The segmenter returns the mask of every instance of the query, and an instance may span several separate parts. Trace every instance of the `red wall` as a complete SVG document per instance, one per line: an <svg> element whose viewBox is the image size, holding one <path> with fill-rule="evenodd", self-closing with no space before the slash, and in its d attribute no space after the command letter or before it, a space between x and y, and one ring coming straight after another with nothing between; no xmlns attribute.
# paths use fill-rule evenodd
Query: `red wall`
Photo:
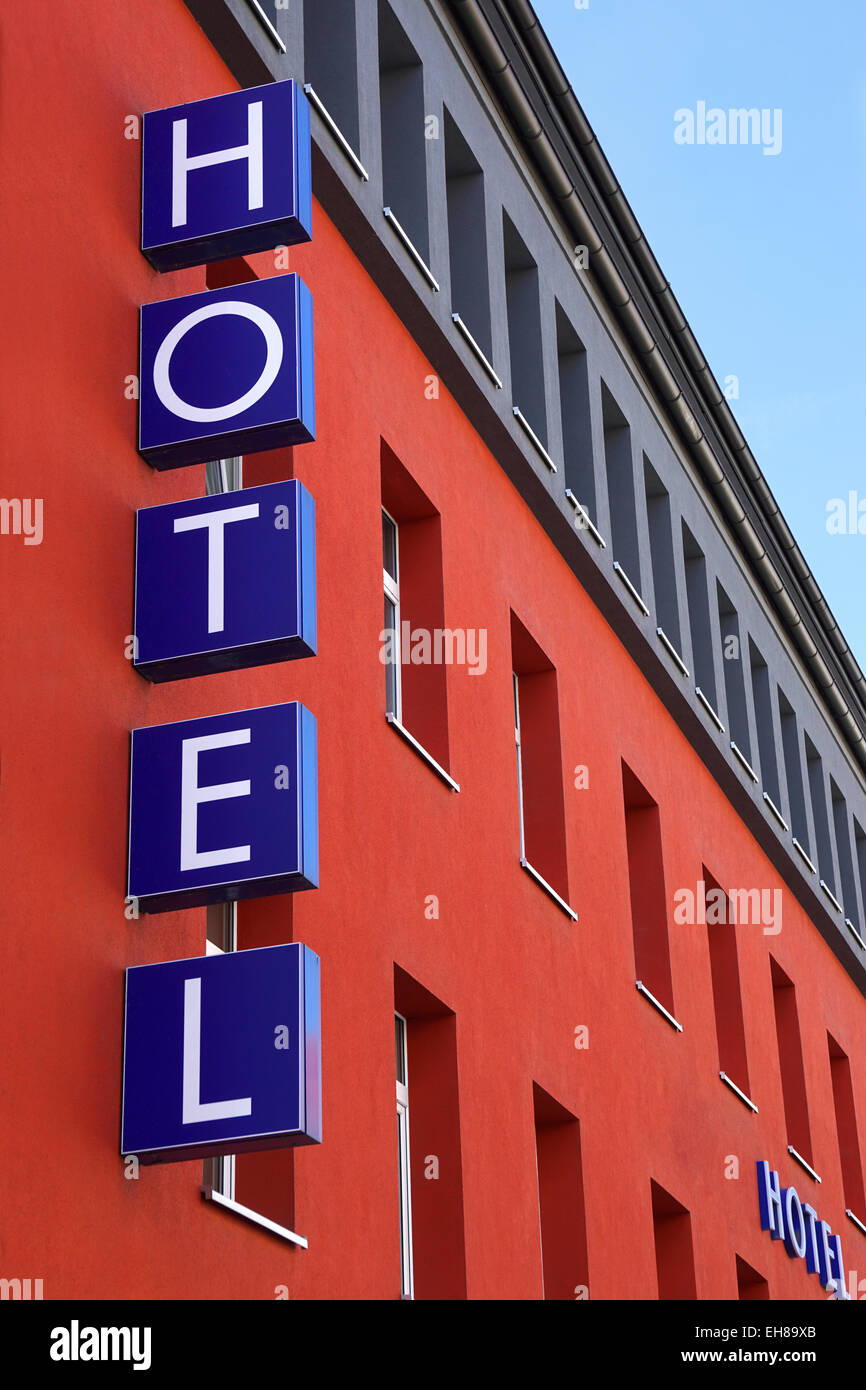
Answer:
<svg viewBox="0 0 866 1390"><path fill-rule="evenodd" d="M136 371L138 304L205 287L203 269L157 277L137 251L140 144L123 138L126 114L230 90L234 83L179 0L132 6L57 0L48 42L37 41L27 7L6 7L0 22L0 185L5 189L2 494L45 499L44 544L0 535L0 909L3 915L0 1219L0 1275L43 1278L49 1297L271 1299L284 1283L294 1298L399 1296L393 1022L395 962L456 1014L466 1287L469 1298L538 1298L542 1286L532 1082L579 1118L591 1297L655 1297L651 1178L691 1212L698 1298L736 1297L735 1252L769 1279L772 1298L824 1298L817 1280L760 1231L753 1161L763 1156L841 1233L847 1266L866 1277L866 1240L845 1220L826 1032L851 1056L857 1113L866 1127L866 1017L862 997L786 891L781 934L738 928L753 1117L719 1081L706 928L670 925L676 1033L635 991L621 769L623 759L660 807L666 891L697 884L703 862L723 886L783 886L721 793L446 391L428 399L428 364L317 205L313 244L290 255L313 292L316 313L318 442L294 451L295 471L318 501L319 653L315 660L152 687L136 675L122 653L132 622L134 509L204 492L203 467L156 474L135 453L136 403L124 399L124 377ZM295 1155L295 1221L311 1247L302 1252L200 1200L200 1163L171 1164L126 1181L118 1153L123 967L204 952L204 910L124 920L129 732L132 727L298 698L319 718L321 887L294 902L293 935L322 956L324 1143ZM450 769L463 791L453 794L384 722L379 441L384 437L441 515L446 623L489 630L488 672L447 671ZM510 646L512 609L556 667L560 705L569 892L581 922L573 925L519 866ZM819 1190L787 1157L768 950L797 986L814 1163L824 1180ZM292 459L274 454L247 462L247 483L284 477ZM286 903L273 903L269 932L293 931ZM590 788L573 789L575 765L589 766ZM740 1159L739 1180L724 1178L728 1155ZM424 916L427 895L439 897L439 920ZM423 1184L423 1153L413 1152L414 1184ZM589 1048L574 1047L577 1026L589 1027Z"/></svg>

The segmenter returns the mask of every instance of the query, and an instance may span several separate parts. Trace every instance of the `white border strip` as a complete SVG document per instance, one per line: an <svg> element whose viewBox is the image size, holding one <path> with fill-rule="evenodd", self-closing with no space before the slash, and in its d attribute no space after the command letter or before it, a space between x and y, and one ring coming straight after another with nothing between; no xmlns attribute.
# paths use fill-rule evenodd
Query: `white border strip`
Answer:
<svg viewBox="0 0 866 1390"><path fill-rule="evenodd" d="M402 724L394 714L389 712L385 716L387 722L414 750L425 763L448 785L456 792L460 793L461 787L450 775L414 737Z"/></svg>
<svg viewBox="0 0 866 1390"><path fill-rule="evenodd" d="M656 627L657 636L680 671L687 679L690 675L690 673L681 657L660 626Z"/></svg>
<svg viewBox="0 0 866 1390"><path fill-rule="evenodd" d="M452 321L455 325L492 382L498 391L503 389L503 384L486 355L459 314L452 311Z"/></svg>
<svg viewBox="0 0 866 1390"><path fill-rule="evenodd" d="M639 980L635 982L636 988L669 1023L673 1027L679 1032L683 1032L682 1026L642 982Z"/></svg>
<svg viewBox="0 0 866 1390"><path fill-rule="evenodd" d="M811 1166L798 1152L793 1146L789 1144L787 1150L790 1156L819 1184L823 1181L821 1178Z"/></svg>
<svg viewBox="0 0 866 1390"><path fill-rule="evenodd" d="M365 181L369 181L369 176L365 168L346 138L313 88L308 82L303 89L311 104L324 123L359 176Z"/></svg>
<svg viewBox="0 0 866 1390"><path fill-rule="evenodd" d="M720 1071L719 1075L724 1084L730 1088L738 1097L753 1113L758 1114L758 1108L750 1098L736 1084L724 1071Z"/></svg>
<svg viewBox="0 0 866 1390"><path fill-rule="evenodd" d="M432 272L402 226L390 207L383 207L383 213L389 224L412 258L418 268L432 289L436 292L440 292L440 286Z"/></svg>
<svg viewBox="0 0 866 1390"><path fill-rule="evenodd" d="M725 733L725 728L718 714L699 686L695 686L695 693L698 699L707 712L720 733Z"/></svg>
<svg viewBox="0 0 866 1390"><path fill-rule="evenodd" d="M753 768L744 754L732 739L730 745L731 750L742 766L754 783L759 783L758 775Z"/></svg>
<svg viewBox="0 0 866 1390"><path fill-rule="evenodd" d="M597 544L602 548L606 548L606 541L592 521L586 508L579 501L571 489L566 487L565 497L576 511L584 518L585 525L575 527L579 530L588 530Z"/></svg>
<svg viewBox="0 0 866 1390"><path fill-rule="evenodd" d="M649 616L649 610L639 593L618 561L614 560L613 565L614 570L630 594L645 616Z"/></svg>
<svg viewBox="0 0 866 1390"><path fill-rule="evenodd" d="M519 407L513 405L513 414L550 471L556 474L557 468L555 463Z"/></svg>
<svg viewBox="0 0 866 1390"><path fill-rule="evenodd" d="M305 1249L309 1248L307 1238L297 1234L249 1208L227 1197L210 1187L201 1187L203 1200L210 1201L263 1228L289 1242Z"/></svg>
<svg viewBox="0 0 866 1390"><path fill-rule="evenodd" d="M817 873L817 869L803 847L794 835L792 842L795 848L799 853L813 874Z"/></svg>
<svg viewBox="0 0 866 1390"><path fill-rule="evenodd" d="M763 800L784 830L785 832L789 832L789 827L775 803L765 790L763 793Z"/></svg>
<svg viewBox="0 0 866 1390"><path fill-rule="evenodd" d="M563 911L567 915L575 922L579 920L578 915L570 906L552 887L544 878L525 858L520 858L520 865L539 885Z"/></svg>

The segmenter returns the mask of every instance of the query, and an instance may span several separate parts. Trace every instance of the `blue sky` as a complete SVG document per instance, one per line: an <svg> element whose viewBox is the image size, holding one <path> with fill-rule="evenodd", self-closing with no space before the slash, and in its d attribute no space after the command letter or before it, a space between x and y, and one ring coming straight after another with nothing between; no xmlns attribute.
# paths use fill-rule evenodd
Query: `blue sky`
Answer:
<svg viewBox="0 0 866 1390"><path fill-rule="evenodd" d="M536 12L720 384L736 375L740 396L729 403L857 659L866 668L866 534L828 534L828 501L856 492L866 508L866 8L862 0L624 0L589 0L588 9L576 9L573 0L534 0ZM781 150L766 156L760 145L678 144L674 139L675 111L711 107L781 109Z"/></svg>

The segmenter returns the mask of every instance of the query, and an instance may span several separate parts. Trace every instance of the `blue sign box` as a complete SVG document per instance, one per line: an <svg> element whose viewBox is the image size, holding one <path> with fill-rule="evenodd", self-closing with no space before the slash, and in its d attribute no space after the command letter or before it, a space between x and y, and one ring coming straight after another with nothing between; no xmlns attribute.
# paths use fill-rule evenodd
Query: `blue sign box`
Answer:
<svg viewBox="0 0 866 1390"><path fill-rule="evenodd" d="M155 683L316 655L315 502L303 484L295 480L140 510L137 515L135 629L135 669Z"/></svg>
<svg viewBox="0 0 866 1390"><path fill-rule="evenodd" d="M133 730L131 748L128 897L137 900L140 911L153 913L318 887L317 725L313 714L296 702Z"/></svg>
<svg viewBox="0 0 866 1390"><path fill-rule="evenodd" d="M295 273L143 305L140 316L139 452L154 468L162 470L311 441L315 438L312 300L308 289Z"/></svg>
<svg viewBox="0 0 866 1390"><path fill-rule="evenodd" d="M137 1154L142 1165L316 1143L321 1142L321 1026L319 957L302 944L289 944L129 968L126 972L121 1154Z"/></svg>
<svg viewBox="0 0 866 1390"><path fill-rule="evenodd" d="M312 220L310 115L307 99L293 81L283 81L146 113L143 118L142 161L142 251L156 270L166 271L311 240Z"/></svg>

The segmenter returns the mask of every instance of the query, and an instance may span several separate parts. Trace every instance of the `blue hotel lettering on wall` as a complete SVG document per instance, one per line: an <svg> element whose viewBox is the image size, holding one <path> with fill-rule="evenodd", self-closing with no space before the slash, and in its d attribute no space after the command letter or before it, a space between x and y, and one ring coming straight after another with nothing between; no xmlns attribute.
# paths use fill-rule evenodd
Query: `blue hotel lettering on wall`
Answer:
<svg viewBox="0 0 866 1390"><path fill-rule="evenodd" d="M807 1202L802 1202L794 1187L781 1188L778 1172L770 1169L767 1161L757 1161L759 1203L762 1230L769 1231L773 1240L782 1240L789 1258L804 1258L808 1272L818 1274L823 1289L834 1292L837 1300L847 1300L850 1296L847 1290L840 1236L832 1233L828 1222L819 1219L816 1210Z"/></svg>
<svg viewBox="0 0 866 1390"><path fill-rule="evenodd" d="M141 250L156 270L167 271L311 240L312 228L310 112L306 97L293 81L281 81L147 113L143 117L142 164L142 225Z"/></svg>
<svg viewBox="0 0 866 1390"><path fill-rule="evenodd" d="M144 305L140 314L139 452L154 468L163 470L315 440L312 301L308 289L295 273Z"/></svg>
<svg viewBox="0 0 866 1390"><path fill-rule="evenodd" d="M309 948L295 943L126 969L121 1154L135 1154L145 1164L316 1143L321 1141L321 1029L319 959Z"/></svg>
<svg viewBox="0 0 866 1390"><path fill-rule="evenodd" d="M314 715L296 702L133 730L131 743L128 898L136 900L141 911L153 913L318 887L317 727Z"/></svg>
<svg viewBox="0 0 866 1390"><path fill-rule="evenodd" d="M140 510L137 514L135 637L135 668L148 679L159 682L316 655L315 503L300 481L290 481Z"/></svg>

